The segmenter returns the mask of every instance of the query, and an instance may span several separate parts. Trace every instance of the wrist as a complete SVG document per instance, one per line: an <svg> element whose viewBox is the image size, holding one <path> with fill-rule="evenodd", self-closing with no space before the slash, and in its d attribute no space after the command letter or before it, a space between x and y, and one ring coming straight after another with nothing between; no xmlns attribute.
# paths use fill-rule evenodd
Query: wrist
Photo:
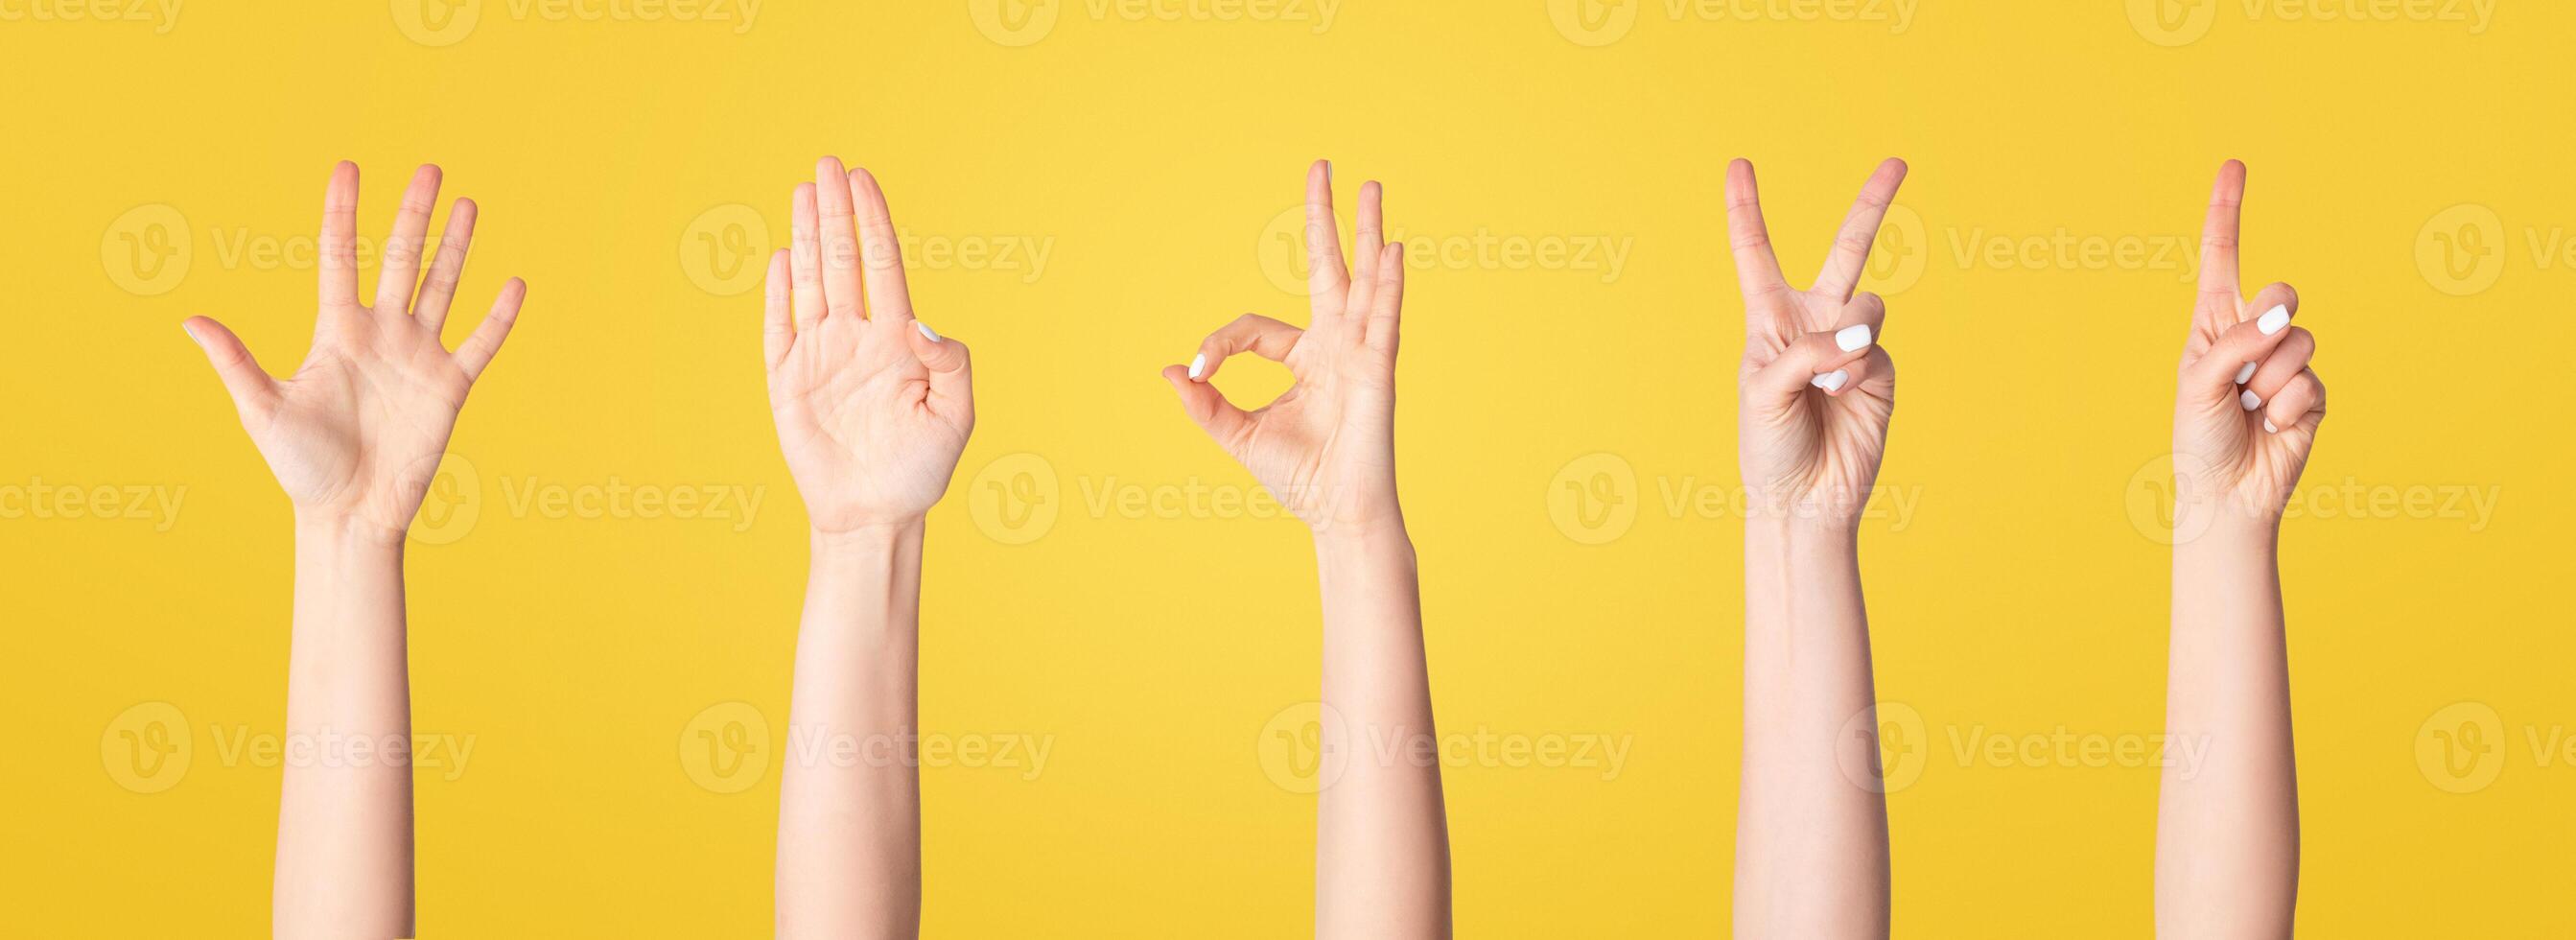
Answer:
<svg viewBox="0 0 2576 940"><path fill-rule="evenodd" d="M865 524L846 529L809 529L809 548L816 561L881 559L907 549L917 552L924 539L926 526L922 517L885 523Z"/></svg>
<svg viewBox="0 0 2576 940"><path fill-rule="evenodd" d="M389 528L349 513L327 510L314 510L298 507L295 512L295 536L298 545L325 546L341 546L401 550L407 531L397 528Z"/></svg>

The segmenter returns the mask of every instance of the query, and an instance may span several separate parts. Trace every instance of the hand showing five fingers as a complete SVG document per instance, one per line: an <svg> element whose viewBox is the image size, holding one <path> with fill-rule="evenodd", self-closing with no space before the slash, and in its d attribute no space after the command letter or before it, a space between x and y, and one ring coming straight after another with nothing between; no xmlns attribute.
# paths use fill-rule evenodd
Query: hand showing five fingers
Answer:
<svg viewBox="0 0 2576 940"><path fill-rule="evenodd" d="M2173 443L2180 494L2189 509L2221 508L2238 517L2261 521L2277 520L2302 471L2325 411L2325 391L2309 362L2317 346L2308 330L2290 325L2300 301L2289 284L2272 283L2247 300L2240 293L2238 246L2246 168L2230 160L2220 169L2205 223L2198 300L2179 375Z"/></svg>
<svg viewBox="0 0 2576 940"><path fill-rule="evenodd" d="M916 523L944 493L975 423L968 353L961 343L940 337L913 316L897 237L883 191L865 169L845 171L837 158L824 158L817 166L815 183L798 186L792 199L793 250L774 253L767 275L765 341L770 397L779 439L815 531L826 535Z"/></svg>
<svg viewBox="0 0 2576 940"><path fill-rule="evenodd" d="M351 524L370 537L390 542L401 539L425 496L469 388L498 351L517 316L526 289L522 281L510 279L477 329L451 354L439 338L466 258L476 217L475 203L456 200L425 282L419 279L421 254L441 181L440 168L423 165L412 178L384 250L376 297L371 307L359 304L355 230L360 171L346 161L335 167L327 192L319 247L320 305L312 347L294 375L282 382L263 372L233 332L208 317L190 318L184 328L201 346L230 393L242 422L303 519Z"/></svg>
<svg viewBox="0 0 2576 940"><path fill-rule="evenodd" d="M1346 269L1333 212L1329 163L1318 160L1308 172L1305 240L1309 256L1310 324L1304 329L1249 313L1208 336L1189 365L1163 369L1189 415L1287 507L1316 531L1358 534L1378 526L1399 524L1393 453L1394 372L1404 278L1402 244L1383 242L1382 188L1374 181L1361 186L1355 269ZM1296 381L1291 389L1261 408L1246 412L1208 383L1227 358L1246 351L1285 364Z"/></svg>
<svg viewBox="0 0 2576 940"><path fill-rule="evenodd" d="M1880 465L1893 406L1894 364L1877 342L1885 315L1884 303L1873 294L1854 294L1882 219L1907 171L1905 163L1891 158L1879 166L1851 208L1823 270L1808 291L1795 290L1786 282L1771 248L1751 164L1739 158L1729 166L1727 184L1730 237L1746 308L1746 342L1739 378L1739 449L1745 483L1766 508L1856 525Z"/></svg>

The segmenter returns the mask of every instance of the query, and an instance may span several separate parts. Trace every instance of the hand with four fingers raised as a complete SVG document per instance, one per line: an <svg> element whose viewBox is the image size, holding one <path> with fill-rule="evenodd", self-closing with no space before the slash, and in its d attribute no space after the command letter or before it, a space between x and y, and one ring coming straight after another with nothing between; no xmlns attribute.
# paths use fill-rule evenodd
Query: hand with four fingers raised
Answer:
<svg viewBox="0 0 2576 940"><path fill-rule="evenodd" d="M2292 325L2300 300L2289 284L2273 283L2246 300L2240 292L2238 245L2246 171L2242 163L2229 160L2219 172L2205 223L2198 299L2179 372L2173 443L2181 519L2200 524L2219 518L2275 524L2304 467L2325 412L2325 388L2309 364L2317 345L2308 330Z"/></svg>
<svg viewBox="0 0 2576 940"><path fill-rule="evenodd" d="M265 373L230 329L207 317L190 318L183 326L206 354L232 397L241 421L296 508L299 521L350 527L355 533L385 543L400 541L426 494L469 388L497 353L515 320L526 291L522 281L509 279L483 320L453 353L442 344L441 333L464 266L476 217L475 203L456 200L425 281L420 263L441 180L440 168L424 165L413 176L384 249L374 303L360 304L355 230L360 170L346 161L335 168L327 188L318 255L320 298L313 342L302 364L284 381Z"/></svg>
<svg viewBox="0 0 2576 940"><path fill-rule="evenodd" d="M1307 172L1305 240L1309 258L1310 323L1303 329L1264 316L1246 314L1208 336L1188 365L1163 369L1188 414L1289 509L1318 533L1364 534L1380 527L1400 526L1393 452L1394 375L1404 280L1402 243L1385 243L1381 187L1373 181L1360 187L1355 266L1346 269L1333 210L1329 164L1319 160ZM1246 412L1209 384L1228 357L1247 352L1284 364L1294 378L1294 386L1265 406Z"/></svg>
<svg viewBox="0 0 2576 940"><path fill-rule="evenodd" d="M1729 166L1726 182L1730 238L1745 305L1746 340L1739 375L1739 450L1744 480L1762 512L1785 513L1846 526L1856 525L1879 470L1893 408L1894 364L1878 343L1886 311L1877 295L1854 294L1882 219L1906 173L1906 164L1893 158L1882 163L1864 187L1843 224L1827 262L1810 288L1796 291L1786 281L1771 247L1751 163L1738 159Z"/></svg>
<svg viewBox="0 0 2576 940"><path fill-rule="evenodd" d="M943 337L914 317L896 232L883 191L867 169L846 170L836 157L819 162L815 182L795 188L792 211L793 248L773 254L767 276L764 348L770 397L780 443L817 536L915 525L944 493L975 423L969 355L963 344Z"/></svg>

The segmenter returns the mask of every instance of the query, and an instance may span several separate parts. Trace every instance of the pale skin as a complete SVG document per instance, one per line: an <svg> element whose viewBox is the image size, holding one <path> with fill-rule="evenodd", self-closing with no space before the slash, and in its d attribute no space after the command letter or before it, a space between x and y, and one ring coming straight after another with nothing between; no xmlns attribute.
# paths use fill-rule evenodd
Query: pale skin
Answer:
<svg viewBox="0 0 2576 940"><path fill-rule="evenodd" d="M2317 344L2307 330L2288 324L2298 311L2298 296L2287 284L2274 283L2245 298L2240 285L2238 250L2245 167L2231 160L2221 169L2206 216L2198 299L2178 376L2173 445L2177 476L2167 740L2205 745L2207 757L2196 766L2167 760L2160 790L2155 880L2157 935L2169 938L2285 938L2292 934L2299 856L2297 802L2282 602L2277 570L2277 526L2325 415L2325 389L2309 364Z"/></svg>
<svg viewBox="0 0 2576 940"><path fill-rule="evenodd" d="M918 934L921 901L916 704L918 608L925 515L945 492L974 424L968 351L915 319L888 204L873 175L826 157L791 197L793 248L773 254L765 292L764 355L778 438L810 520L809 583L799 632L781 794L775 889L776 931L780 937L910 937Z"/></svg>
<svg viewBox="0 0 2576 940"><path fill-rule="evenodd" d="M210 359L249 434L295 508L296 566L286 729L291 759L285 761L273 890L273 931L279 937L408 937L413 935L413 844L402 541L428 490L468 391L496 354L515 321L526 287L513 277L474 331L451 353L440 340L476 224L476 206L456 200L425 281L419 264L442 176L437 166L420 167L405 192L384 256L373 303L361 303L355 245L359 168L343 161L329 180L319 243L320 297L313 344L295 374L281 381L263 371L231 331L210 318L190 318L184 328Z"/></svg>
<svg viewBox="0 0 2576 940"><path fill-rule="evenodd" d="M1447 837L1438 762L1421 749L1435 739L1422 632L1415 557L1398 505L1393 454L1394 379L1404 277L1402 244L1385 242L1381 186L1371 181L1360 188L1354 264L1346 265L1333 210L1329 163L1318 161L1307 172L1305 238L1310 264L1310 323L1303 329L1249 313L1206 337L1191 365L1163 369L1187 414L1310 528L1316 548L1324 623L1322 689L1327 745L1347 760L1332 761L1319 794L1316 869L1316 934L1320 937L1447 937L1451 930ZM1295 381L1291 389L1261 408L1246 412L1209 383L1229 356L1247 352L1285 364ZM1371 741L1403 742L1390 760Z"/></svg>
<svg viewBox="0 0 2576 940"><path fill-rule="evenodd" d="M1734 160L1726 176L1730 239L1746 311L1744 356L1739 372L1739 459L1753 509L1747 520L1743 743L1733 908L1734 935L1751 938L1885 937L1889 930L1889 857L1867 623L1857 564L1857 525L1879 469L1893 407L1894 364L1877 342L1887 311L1877 296L1855 293L1879 225L1907 170L1893 158L1876 169L1847 215L1824 267L1807 290L1788 284L1772 250L1751 163Z"/></svg>

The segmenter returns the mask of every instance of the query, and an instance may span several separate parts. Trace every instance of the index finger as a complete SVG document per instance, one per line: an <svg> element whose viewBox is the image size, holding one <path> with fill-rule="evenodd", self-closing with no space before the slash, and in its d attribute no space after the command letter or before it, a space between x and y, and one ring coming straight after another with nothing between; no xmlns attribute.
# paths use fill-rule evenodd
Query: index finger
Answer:
<svg viewBox="0 0 2576 940"><path fill-rule="evenodd" d="M2240 315L2239 237L2246 168L2240 161L2228 160L2223 165L2214 185L2204 224L2196 315L2215 333L2234 323Z"/></svg>
<svg viewBox="0 0 2576 940"><path fill-rule="evenodd" d="M1725 189L1730 243L1742 292L1748 301L1788 289L1772 248L1760 204L1754 169L1748 160L1737 158L1728 166Z"/></svg>
<svg viewBox="0 0 2576 940"><path fill-rule="evenodd" d="M1850 300L1863 273L1880 225L1909 168L1901 159L1889 158L1880 164L1855 200L1836 238L1834 247L1814 286L1816 292L1829 294L1841 301Z"/></svg>

